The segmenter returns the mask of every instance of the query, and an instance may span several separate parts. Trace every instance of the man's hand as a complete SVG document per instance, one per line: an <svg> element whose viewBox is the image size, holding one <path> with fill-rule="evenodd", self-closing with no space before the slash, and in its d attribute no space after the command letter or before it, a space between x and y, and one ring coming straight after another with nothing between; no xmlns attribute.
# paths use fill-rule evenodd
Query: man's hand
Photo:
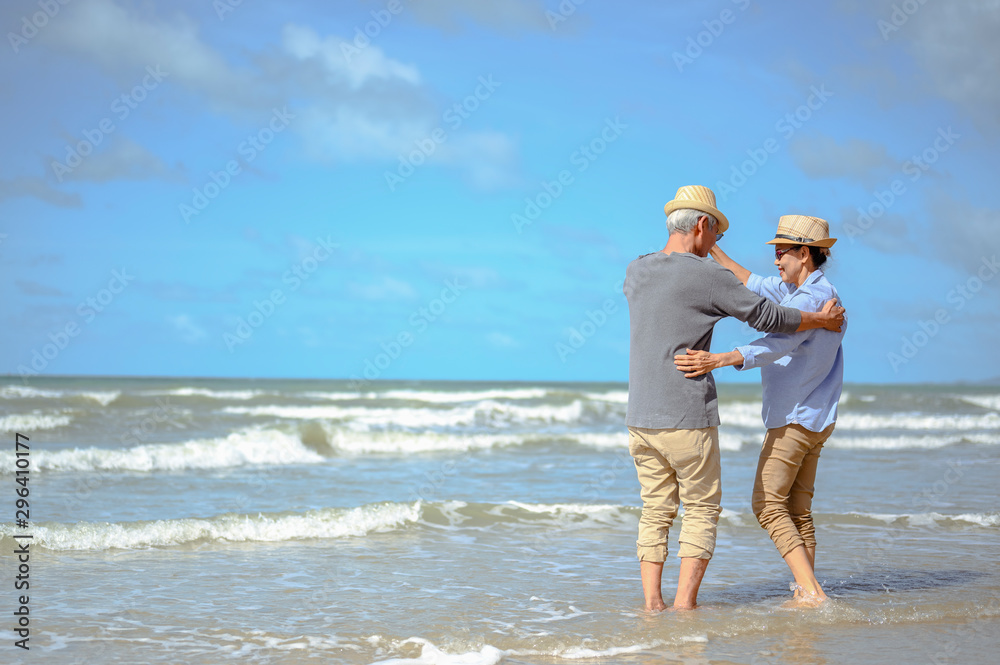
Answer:
<svg viewBox="0 0 1000 665"><path fill-rule="evenodd" d="M823 323L822 327L833 332L840 332L844 322L844 318L845 308L837 305L837 299L830 299L824 306L820 313L823 317Z"/></svg>
<svg viewBox="0 0 1000 665"><path fill-rule="evenodd" d="M736 350L727 353L715 354L705 351L686 349L686 355L675 355L675 364L678 370L684 372L686 378L693 378L707 373L715 369L731 365L741 365L744 360L742 355Z"/></svg>

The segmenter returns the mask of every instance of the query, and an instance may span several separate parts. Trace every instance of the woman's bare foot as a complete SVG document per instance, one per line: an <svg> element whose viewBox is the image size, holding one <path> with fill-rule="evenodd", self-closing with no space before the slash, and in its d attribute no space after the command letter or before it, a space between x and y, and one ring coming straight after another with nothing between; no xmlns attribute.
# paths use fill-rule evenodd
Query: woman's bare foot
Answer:
<svg viewBox="0 0 1000 665"><path fill-rule="evenodd" d="M817 593L808 592L799 588L793 598L782 604L782 607L788 609L804 609L817 608L827 601L828 597L821 590Z"/></svg>

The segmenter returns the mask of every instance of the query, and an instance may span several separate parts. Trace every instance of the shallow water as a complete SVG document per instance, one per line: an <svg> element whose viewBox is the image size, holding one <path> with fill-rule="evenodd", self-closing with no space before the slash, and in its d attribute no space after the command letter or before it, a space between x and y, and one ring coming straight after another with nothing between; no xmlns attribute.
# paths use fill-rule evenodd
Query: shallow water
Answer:
<svg viewBox="0 0 1000 665"><path fill-rule="evenodd" d="M627 392L622 384L380 383L361 393L346 382L104 379L75 378L0 385L0 425L8 442L0 459L13 513L13 429L31 437L31 525L21 530L8 520L0 528L5 580L14 579L13 535L31 533L31 654L13 647L12 624L0 625L4 654L48 663L307 662L545 663L590 658L626 663L664 662L801 663L993 662L1000 642L1000 512L995 485L1000 457L1000 389L947 386L848 386L836 432L821 456L814 507L819 543L817 573L833 600L820 610L785 610L790 575L748 507L760 438L759 388L720 386L725 499L717 550L704 582L697 612L645 614L633 551L640 501L623 423ZM5 582L0 607L14 607L15 591ZM664 576L667 594L677 568L672 556Z"/></svg>

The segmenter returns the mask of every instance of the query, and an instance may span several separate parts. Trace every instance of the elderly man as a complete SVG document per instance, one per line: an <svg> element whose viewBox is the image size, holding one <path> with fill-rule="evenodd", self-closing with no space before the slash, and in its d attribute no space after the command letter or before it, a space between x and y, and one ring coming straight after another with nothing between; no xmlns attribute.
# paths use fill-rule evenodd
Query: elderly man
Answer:
<svg viewBox="0 0 1000 665"><path fill-rule="evenodd" d="M730 223L716 207L714 193L705 186L684 186L665 207L669 237L662 251L641 256L629 264L623 288L630 310L630 363L628 412L629 447L638 473L643 504L636 547L647 611L667 609L661 594L661 575L667 552L668 531L682 502L685 509L678 554L681 564L673 608L688 609L696 607L698 589L714 551L721 496L721 479L716 388L711 373L690 380L674 368L674 356L692 350L709 350L715 323L726 316L734 317L763 332L792 332L816 328L841 329L844 310L831 299L821 312L802 312L776 304L749 291L732 272L706 257Z"/></svg>

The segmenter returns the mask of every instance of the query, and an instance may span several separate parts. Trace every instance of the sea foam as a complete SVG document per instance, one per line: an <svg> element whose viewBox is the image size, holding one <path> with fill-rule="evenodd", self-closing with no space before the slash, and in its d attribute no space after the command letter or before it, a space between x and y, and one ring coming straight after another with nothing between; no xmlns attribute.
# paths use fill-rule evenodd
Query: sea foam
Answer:
<svg viewBox="0 0 1000 665"><path fill-rule="evenodd" d="M251 429L233 433L223 438L193 440L180 443L146 444L128 448L111 449L97 447L56 451L34 451L30 459L37 471L136 471L143 472L234 467L259 464L293 464L321 462L326 458L304 445L298 436L275 430L263 429Z"/></svg>
<svg viewBox="0 0 1000 665"><path fill-rule="evenodd" d="M355 537L417 521L421 508L418 502L411 504L376 504L351 509L331 508L290 515L244 515L230 514L204 519L191 518L117 523L80 522L73 524L33 524L33 545L59 551L128 549L176 546L208 541L219 542L275 542L298 539ZM17 533L12 525L0 525L0 541L7 540Z"/></svg>
<svg viewBox="0 0 1000 665"><path fill-rule="evenodd" d="M393 645L397 648L409 643L422 645L420 657L414 658L393 658L372 663L372 665L495 665L503 659L504 652L490 645L485 645L478 651L450 654L439 649L428 640L420 638L412 638Z"/></svg>
<svg viewBox="0 0 1000 665"><path fill-rule="evenodd" d="M467 402L502 399L517 400L542 399L549 394L549 390L541 388L526 388L522 389L490 389L474 391L442 391L420 390L389 390L378 394L377 398L420 401L431 403L444 403Z"/></svg>
<svg viewBox="0 0 1000 665"><path fill-rule="evenodd" d="M34 411L26 414L16 414L0 417L0 431L19 432L27 432L53 429L69 425L72 420L71 416L60 412L48 413L41 411Z"/></svg>
<svg viewBox="0 0 1000 665"><path fill-rule="evenodd" d="M121 391L57 391L41 389L27 386L7 385L0 388L0 399L83 399L96 402L102 406L107 406L121 395Z"/></svg>
<svg viewBox="0 0 1000 665"><path fill-rule="evenodd" d="M0 398L7 399L40 398L55 398L62 397L65 393L62 391L45 390L27 386L11 385L6 385L0 388Z"/></svg>
<svg viewBox="0 0 1000 665"><path fill-rule="evenodd" d="M565 405L520 405L488 400L478 402L445 408L401 407L377 407L322 405L289 405L234 406L223 408L224 413L262 417L273 417L295 420L331 420L347 422L362 428L381 428L389 424L399 428L415 428L559 424L577 423L583 418L584 406L580 399Z"/></svg>
<svg viewBox="0 0 1000 665"><path fill-rule="evenodd" d="M165 391L149 391L144 394L155 395L168 395L185 397L192 396L198 396L221 400L248 400L267 393L257 390L231 390L225 391L191 387L183 387Z"/></svg>
<svg viewBox="0 0 1000 665"><path fill-rule="evenodd" d="M953 526L970 525L982 527L995 527L1000 526L1000 513L967 513L952 515L933 512L908 514L872 513L853 511L847 514L862 518L890 524L902 523L911 526Z"/></svg>
<svg viewBox="0 0 1000 665"><path fill-rule="evenodd" d="M1000 395L962 395L957 397L962 400L978 406L1000 412Z"/></svg>

